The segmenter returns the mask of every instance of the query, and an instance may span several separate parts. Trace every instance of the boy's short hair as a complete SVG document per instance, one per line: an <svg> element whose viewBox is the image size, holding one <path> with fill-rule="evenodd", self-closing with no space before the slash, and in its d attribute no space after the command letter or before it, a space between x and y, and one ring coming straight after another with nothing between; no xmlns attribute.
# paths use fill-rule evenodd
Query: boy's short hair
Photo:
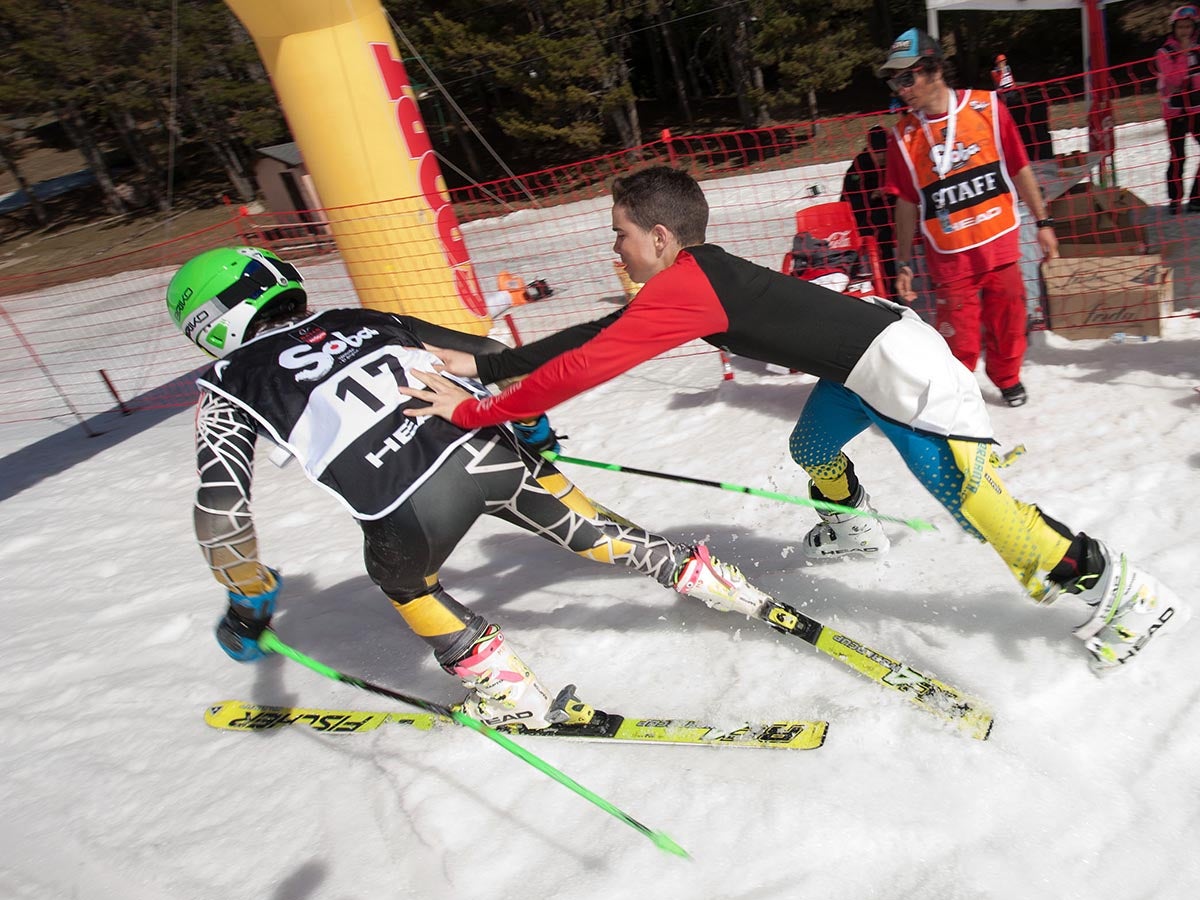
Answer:
<svg viewBox="0 0 1200 900"><path fill-rule="evenodd" d="M648 231L661 224L671 232L683 247L693 246L704 243L709 213L708 205L701 188L694 178L685 172L665 166L654 166L615 180L612 186L613 206L623 206L628 216L637 226Z"/></svg>

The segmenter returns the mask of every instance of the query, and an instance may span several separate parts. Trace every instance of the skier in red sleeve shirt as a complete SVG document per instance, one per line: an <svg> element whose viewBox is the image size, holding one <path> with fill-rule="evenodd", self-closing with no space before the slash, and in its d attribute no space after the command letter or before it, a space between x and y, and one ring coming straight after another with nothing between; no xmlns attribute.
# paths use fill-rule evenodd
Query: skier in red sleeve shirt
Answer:
<svg viewBox="0 0 1200 900"><path fill-rule="evenodd" d="M885 190L896 196L896 294L907 303L915 299L910 248L918 226L937 299L936 325L955 357L973 372L981 354L981 330L986 373L1010 407L1022 405L1028 397L1019 375L1026 348L1026 299L1020 264L1018 194L1037 221L1037 238L1046 259L1058 256L1055 232L1015 123L995 92L955 91L944 82L941 46L926 33L911 28L897 39L879 73L909 110L896 124L888 152Z"/></svg>
<svg viewBox="0 0 1200 900"><path fill-rule="evenodd" d="M945 341L909 308L879 298L857 299L755 264L705 242L709 210L700 185L684 172L658 165L617 180L613 186L614 249L641 290L628 306L602 319L569 328L534 343L498 353L467 353L430 347L447 372L488 382L527 376L496 395L479 399L434 373L413 371L428 389L399 388L401 393L430 403L405 412L414 417L437 415L465 429L532 417L667 350L697 338L740 355L819 376L788 441L792 458L811 477L811 497L855 510L819 510L821 521L805 535L803 553L812 560L851 554L878 558L890 544L879 520L860 515L870 501L843 446L873 425L899 450L909 469L967 532L992 545L1030 596L1043 605L1059 595L1072 595L1087 604L1089 618L1073 632L1084 643L1097 670L1111 670L1132 659L1151 638L1186 609L1169 589L1102 542L1070 528L1009 494L999 473L988 412L975 377L952 356Z"/></svg>

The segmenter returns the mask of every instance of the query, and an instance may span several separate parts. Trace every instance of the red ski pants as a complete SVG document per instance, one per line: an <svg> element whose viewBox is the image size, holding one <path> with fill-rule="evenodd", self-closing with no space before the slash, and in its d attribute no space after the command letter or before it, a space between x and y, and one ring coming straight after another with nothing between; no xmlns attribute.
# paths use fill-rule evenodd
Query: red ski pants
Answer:
<svg viewBox="0 0 1200 900"><path fill-rule="evenodd" d="M937 286L936 326L947 342L954 356L973 372L983 349L985 372L996 387L1004 389L1020 381L1020 369L1026 349L1027 312L1024 285L1019 263L1015 262L994 269L977 278L960 280Z"/></svg>

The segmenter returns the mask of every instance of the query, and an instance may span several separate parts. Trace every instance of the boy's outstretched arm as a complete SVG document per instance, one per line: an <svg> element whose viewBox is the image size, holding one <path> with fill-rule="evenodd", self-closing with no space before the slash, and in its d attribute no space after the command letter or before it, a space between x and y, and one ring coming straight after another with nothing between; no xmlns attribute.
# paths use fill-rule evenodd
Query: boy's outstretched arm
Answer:
<svg viewBox="0 0 1200 900"><path fill-rule="evenodd" d="M583 345L618 319L625 311L625 307L597 320L569 327L539 340L514 348L507 348L497 353L485 352L475 354L476 373L470 377L478 377L483 383L494 383L528 374L550 360L567 351ZM457 368L446 367L454 374L466 375Z"/></svg>
<svg viewBox="0 0 1200 900"><path fill-rule="evenodd" d="M409 328L423 344L430 348L436 347L459 352L470 355L479 354L494 354L508 349L505 344L493 339L438 325L413 316L397 315L396 318Z"/></svg>

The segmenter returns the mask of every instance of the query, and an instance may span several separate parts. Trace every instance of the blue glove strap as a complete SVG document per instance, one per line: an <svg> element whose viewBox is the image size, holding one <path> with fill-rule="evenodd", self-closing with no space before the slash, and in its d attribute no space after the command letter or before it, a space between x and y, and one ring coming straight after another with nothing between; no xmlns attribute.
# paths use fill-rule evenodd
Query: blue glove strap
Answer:
<svg viewBox="0 0 1200 900"><path fill-rule="evenodd" d="M514 433L521 443L539 452L544 449L548 449L558 452L559 448L556 435L551 428L548 416L543 413L531 424L512 422Z"/></svg>
<svg viewBox="0 0 1200 900"><path fill-rule="evenodd" d="M262 594L251 597L244 596L233 591L228 591L228 599L230 604L249 613L250 617L258 619L268 619L273 615L278 595L282 586L282 578L276 570L268 569L275 581L274 588Z"/></svg>
<svg viewBox="0 0 1200 900"><path fill-rule="evenodd" d="M265 657L266 653L261 649L257 641L237 632L229 616L224 616L217 624L214 630L217 641L225 653L233 659L240 662L253 662Z"/></svg>

